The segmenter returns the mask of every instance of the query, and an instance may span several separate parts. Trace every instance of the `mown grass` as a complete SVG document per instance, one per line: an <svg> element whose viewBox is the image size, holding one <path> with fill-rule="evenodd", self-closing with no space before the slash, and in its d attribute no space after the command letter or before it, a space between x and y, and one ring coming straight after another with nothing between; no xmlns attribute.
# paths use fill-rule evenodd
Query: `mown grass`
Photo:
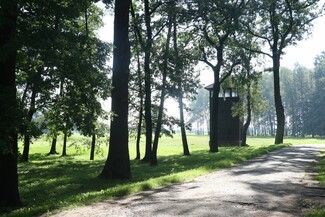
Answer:
<svg viewBox="0 0 325 217"><path fill-rule="evenodd" d="M208 136L197 136L189 135L188 138L191 154L191 156L187 157L182 155L181 139L177 134L173 139L164 137L160 141L158 152L158 166L154 167L136 160L131 160L132 179L127 181L115 180L104 180L97 177L102 170L107 154L108 147L107 144L102 144L94 161L89 161L89 151L84 144L86 139L78 135L74 135L69 141L75 145L68 147L68 157L60 157L60 155L46 156L50 148L50 142L43 139L36 141L31 145L30 156L30 161L27 163L19 163L19 175L20 195L24 203L24 207L6 214L6 216L37 216L49 212L55 212L59 210L92 203L115 197L123 196L145 190L153 189L173 183L185 181L218 169L225 168L289 145L273 145L274 138L248 138L249 147L221 147L219 153L208 153ZM130 141L130 158L135 159L135 142L132 138ZM60 138L58 144L58 150L60 153L62 147ZM141 146L142 154L144 151L144 143ZM322 143L318 141L315 143Z"/></svg>
<svg viewBox="0 0 325 217"><path fill-rule="evenodd" d="M318 174L316 177L320 184L320 186L325 187L325 151L321 153L321 160L319 164L318 166L317 164ZM318 208L314 210L308 211L306 214L306 216L311 217L324 217L325 215L325 209L324 207L322 208Z"/></svg>

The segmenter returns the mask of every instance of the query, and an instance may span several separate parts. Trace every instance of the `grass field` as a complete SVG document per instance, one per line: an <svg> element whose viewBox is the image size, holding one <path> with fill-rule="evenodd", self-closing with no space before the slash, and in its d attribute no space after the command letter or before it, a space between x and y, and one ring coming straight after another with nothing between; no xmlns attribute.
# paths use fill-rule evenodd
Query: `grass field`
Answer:
<svg viewBox="0 0 325 217"><path fill-rule="evenodd" d="M37 216L41 214L58 210L87 204L111 198L125 195L166 185L172 183L181 182L186 180L190 180L198 176L212 171L230 166L283 147L289 145L271 145L275 142L273 138L248 138L249 147L221 147L219 153L208 153L208 136L199 136L189 135L188 139L191 156L187 157L182 155L181 139L179 135L175 135L173 139L164 137L161 138L158 151L158 166L150 166L139 161L135 160L131 160L132 179L127 181L122 181L104 180L97 177L102 170L107 154L108 147L106 142L102 142L94 161L89 161L89 150L86 145L87 139L79 135L74 135L69 140L68 144L67 157L60 157L60 155L50 156L45 155L50 151L50 141L42 139L33 142L31 146L29 163L19 163L20 195L24 204L24 208L10 212L5 216ZM310 143L325 143L325 140L311 139L288 139L284 142L293 144ZM130 138L130 158L135 159L135 141ZM60 152L62 147L62 140L59 138L58 143L57 151ZM144 143L141 146L141 152L144 153Z"/></svg>

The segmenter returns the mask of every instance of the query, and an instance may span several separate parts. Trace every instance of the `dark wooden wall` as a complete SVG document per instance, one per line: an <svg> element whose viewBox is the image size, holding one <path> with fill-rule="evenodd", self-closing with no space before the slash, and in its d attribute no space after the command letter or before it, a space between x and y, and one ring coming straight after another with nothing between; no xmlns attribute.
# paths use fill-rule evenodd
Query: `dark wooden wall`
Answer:
<svg viewBox="0 0 325 217"><path fill-rule="evenodd" d="M239 97L227 97L225 98L219 98L219 112L218 117L219 121L218 122L219 130L218 135L219 145L222 146L238 146L240 145L241 135L241 130L242 124L238 116L234 117L232 117L231 112L232 114L231 108L233 104L234 103L239 101Z"/></svg>

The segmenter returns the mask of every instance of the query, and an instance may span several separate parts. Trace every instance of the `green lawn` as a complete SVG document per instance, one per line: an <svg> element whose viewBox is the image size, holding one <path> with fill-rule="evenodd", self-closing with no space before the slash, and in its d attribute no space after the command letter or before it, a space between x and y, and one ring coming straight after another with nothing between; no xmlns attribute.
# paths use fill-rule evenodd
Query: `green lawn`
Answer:
<svg viewBox="0 0 325 217"><path fill-rule="evenodd" d="M158 167L150 166L135 160L131 160L132 179L127 181L120 181L104 180L97 178L103 167L107 154L107 144L103 142L94 161L89 161L89 150L84 144L87 139L79 135L75 135L69 139L67 157L51 156L46 155L50 149L50 142L42 139L33 142L31 146L29 163L19 163L20 195L25 206L6 215L9 216L36 216L48 212L82 205L111 198L125 195L166 185L172 183L181 182L186 180L190 180L198 176L212 171L230 166L283 147L288 145L272 145L275 139L271 138L248 138L249 147L221 147L219 153L208 153L208 136L199 136L189 135L188 139L191 156L187 157L182 155L181 139L179 135L175 135L173 139L164 137L160 141L158 152ZM325 140L288 140L284 142L292 142L293 144L306 143L324 143ZM135 142L132 138L130 141L130 158L135 159ZM59 153L62 148L62 140L59 138L57 150ZM144 153L144 144L141 144L141 153Z"/></svg>

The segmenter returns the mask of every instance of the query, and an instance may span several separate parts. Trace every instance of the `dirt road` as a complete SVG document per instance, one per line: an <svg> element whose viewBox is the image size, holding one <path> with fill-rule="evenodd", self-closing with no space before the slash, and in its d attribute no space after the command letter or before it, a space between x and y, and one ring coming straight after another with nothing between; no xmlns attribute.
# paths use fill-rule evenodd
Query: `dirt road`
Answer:
<svg viewBox="0 0 325 217"><path fill-rule="evenodd" d="M139 216L143 217L150 216L217 216L228 217L232 216L237 217L262 217L301 216L303 210L310 206L310 200L314 203L321 203L325 204L325 189L317 187L317 183L310 178L310 173L305 172L316 158L319 151L325 148L325 144L321 145L305 145L288 147L261 157L256 158L234 167L205 175L185 183L172 185L160 189L143 192L127 197L106 201L66 211L53 215L58 217L67 216L86 216L107 217L116 216L120 217L127 216Z"/></svg>

